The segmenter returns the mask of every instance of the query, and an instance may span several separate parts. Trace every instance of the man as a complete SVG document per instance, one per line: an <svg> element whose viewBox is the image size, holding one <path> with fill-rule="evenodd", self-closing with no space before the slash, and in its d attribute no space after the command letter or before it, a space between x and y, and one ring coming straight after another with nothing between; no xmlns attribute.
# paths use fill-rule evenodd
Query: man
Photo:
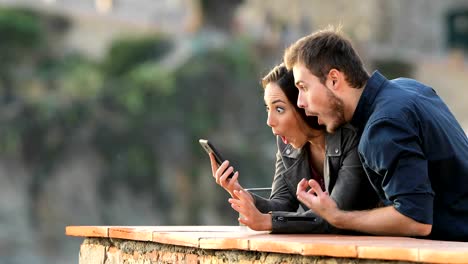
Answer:
<svg viewBox="0 0 468 264"><path fill-rule="evenodd" d="M327 29L302 38L285 50L284 60L288 68L293 70L296 85L299 90L298 106L304 108L309 116L317 116L320 124L325 125L328 132L332 133L339 127L349 122L357 128L361 136L358 149L363 166L369 179L383 202L383 207L365 211L341 211L336 205L335 201L322 191L317 182L302 180L299 184L297 193L298 199L335 226L340 228L381 235L412 236L427 236L433 239L468 241L468 140L466 134L448 108L434 90L414 80L403 78L388 80L377 71L370 76L366 72L360 59L350 42L333 29Z"/></svg>

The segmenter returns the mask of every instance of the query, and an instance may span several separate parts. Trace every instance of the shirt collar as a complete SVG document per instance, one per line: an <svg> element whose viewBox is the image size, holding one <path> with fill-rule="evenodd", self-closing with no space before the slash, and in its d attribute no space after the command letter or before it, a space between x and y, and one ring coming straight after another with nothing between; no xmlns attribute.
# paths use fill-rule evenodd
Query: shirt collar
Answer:
<svg viewBox="0 0 468 264"><path fill-rule="evenodd" d="M374 104L375 98L380 91L384 83L388 80L378 71L374 71L370 78L368 80L359 101L350 123L357 128L362 131L363 128L369 119L370 115L373 111L371 106Z"/></svg>

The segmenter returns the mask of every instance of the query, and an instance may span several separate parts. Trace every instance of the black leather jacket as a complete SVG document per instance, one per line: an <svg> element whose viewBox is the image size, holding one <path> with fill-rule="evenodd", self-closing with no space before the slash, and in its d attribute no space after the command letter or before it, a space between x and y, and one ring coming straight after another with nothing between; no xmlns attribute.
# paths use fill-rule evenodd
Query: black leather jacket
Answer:
<svg viewBox="0 0 468 264"><path fill-rule="evenodd" d="M302 178L310 179L309 153L306 146L301 149L295 149L290 145L285 145L278 136L277 140L278 150L276 157L276 169L272 185L272 192L269 199L253 194L256 207L263 213L271 212L272 218L272 233L341 233L345 231L338 230L297 200L296 193L297 185ZM378 200L377 194L370 184L361 164L357 150L359 139L354 128L349 125L345 125L334 133L326 135L326 156L324 164L324 174L325 186L330 195L336 202L339 208L343 210L361 210L376 207ZM301 205L302 210L298 209Z"/></svg>

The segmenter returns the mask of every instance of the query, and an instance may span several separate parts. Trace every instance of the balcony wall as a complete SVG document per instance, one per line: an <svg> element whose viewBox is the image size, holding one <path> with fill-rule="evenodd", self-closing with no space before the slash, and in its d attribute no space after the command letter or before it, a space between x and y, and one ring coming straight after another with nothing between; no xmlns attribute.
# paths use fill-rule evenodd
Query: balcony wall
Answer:
<svg viewBox="0 0 468 264"><path fill-rule="evenodd" d="M120 227L98 226L70 226L66 228L66 235L82 237L83 241L79 250L79 264L97 263L102 264L133 263L137 264L158 263L313 263L468 263L468 243L460 242L437 241L409 238L365 236L307 235L279 235L253 231L245 227L239 226L158 226Z"/></svg>

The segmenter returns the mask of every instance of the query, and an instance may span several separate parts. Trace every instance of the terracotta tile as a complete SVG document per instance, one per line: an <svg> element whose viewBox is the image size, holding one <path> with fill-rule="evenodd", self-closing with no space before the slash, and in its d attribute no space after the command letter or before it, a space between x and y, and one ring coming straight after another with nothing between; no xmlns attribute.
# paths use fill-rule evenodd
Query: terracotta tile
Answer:
<svg viewBox="0 0 468 264"><path fill-rule="evenodd" d="M429 249L419 249L419 259L421 262L444 263L468 263L468 242L464 248L453 249L439 248L439 250Z"/></svg>
<svg viewBox="0 0 468 264"><path fill-rule="evenodd" d="M109 230L109 237L112 238L116 238L132 240L143 241L152 241L152 232L153 232L151 227L145 227L141 226L143 227L110 227Z"/></svg>
<svg viewBox="0 0 468 264"><path fill-rule="evenodd" d="M228 232L239 232L244 228L240 226L150 226L146 228L150 228L154 231L157 232L223 232L221 233Z"/></svg>
<svg viewBox="0 0 468 264"><path fill-rule="evenodd" d="M236 232L232 232L212 233L214 232L206 233L201 233L199 243L200 248L211 249L230 249L249 250L249 241L252 237L256 237L264 235L268 235L269 232L264 232L254 231L244 227L240 227Z"/></svg>
<svg viewBox="0 0 468 264"><path fill-rule="evenodd" d="M321 243L316 243L312 244L304 244L303 249L303 255L310 256L329 256L333 257L354 258L358 256L356 246L352 245L337 244Z"/></svg>
<svg viewBox="0 0 468 264"><path fill-rule="evenodd" d="M248 250L249 248L249 240L248 238L233 234L232 236L213 236L203 237L199 239L199 246L200 248L209 249L231 249Z"/></svg>
<svg viewBox="0 0 468 264"><path fill-rule="evenodd" d="M303 244L298 242L294 242L288 241L290 242L281 241L256 239L254 240L250 240L250 250L265 252L263 251L270 252L282 253L295 254L302 254L303 252Z"/></svg>
<svg viewBox="0 0 468 264"><path fill-rule="evenodd" d="M397 248L396 247L374 246L358 246L357 249L358 254L358 258L373 259L390 260L413 261L419 261L419 253L417 248L405 248L401 247Z"/></svg>
<svg viewBox="0 0 468 264"><path fill-rule="evenodd" d="M153 232L152 235L152 241L155 242L159 243L176 245L183 246L195 247L198 248L199 246L200 232Z"/></svg>
<svg viewBox="0 0 468 264"><path fill-rule="evenodd" d="M106 226L67 226L65 232L65 234L69 236L88 237L108 237L108 227Z"/></svg>
<svg viewBox="0 0 468 264"><path fill-rule="evenodd" d="M259 251L274 252L279 253L302 254L303 250L303 244L297 241L290 235L266 234L259 234L255 235L251 235L249 239L249 250Z"/></svg>

